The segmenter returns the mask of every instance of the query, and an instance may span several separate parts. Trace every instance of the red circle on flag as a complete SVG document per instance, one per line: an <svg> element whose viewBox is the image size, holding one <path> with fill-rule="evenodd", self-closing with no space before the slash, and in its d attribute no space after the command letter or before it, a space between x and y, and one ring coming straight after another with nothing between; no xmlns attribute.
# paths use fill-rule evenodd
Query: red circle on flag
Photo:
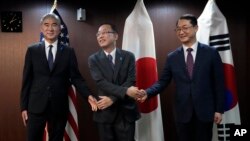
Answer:
<svg viewBox="0 0 250 141"><path fill-rule="evenodd" d="M228 64L224 64L224 70L225 82L227 91L226 96L226 105L225 110L227 111L231 109L236 106L236 105L238 101L236 85L235 73L234 68L232 65Z"/></svg>
<svg viewBox="0 0 250 141"><path fill-rule="evenodd" d="M157 72L156 61L154 58L146 57L145 58L141 58L137 60L136 65L136 86L140 89L146 89L155 83L158 79ZM155 96L147 100L143 103L138 103L140 112L143 113L149 113L155 110L158 106L158 101L157 96Z"/></svg>

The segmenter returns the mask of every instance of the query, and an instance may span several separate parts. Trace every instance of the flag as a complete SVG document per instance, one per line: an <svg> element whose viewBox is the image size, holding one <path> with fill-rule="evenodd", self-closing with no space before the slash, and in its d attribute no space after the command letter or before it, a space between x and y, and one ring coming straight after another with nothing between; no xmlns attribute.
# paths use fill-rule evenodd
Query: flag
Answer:
<svg viewBox="0 0 250 141"><path fill-rule="evenodd" d="M145 89L149 87L153 84L158 80L156 61L155 48L154 34L153 27L151 20L144 5L143 0L138 0L131 14L127 18L125 24L123 37L122 48L125 50L131 51L135 54L136 62L136 86L140 89ZM160 99L159 95L156 96L142 103L138 103L139 109L141 113L142 117L136 123L136 133L135 137L136 141L164 141L164 137L162 123L161 108L160 103Z"/></svg>
<svg viewBox="0 0 250 141"><path fill-rule="evenodd" d="M79 136L77 110L77 105L76 92L74 86L72 85L69 89L68 93L69 107L69 111L68 118L65 129L64 136L64 141L79 141ZM58 42L67 46L69 46L69 39L67 26L65 24L62 18L56 8L56 0L50 12L51 13L53 13L59 17L61 21L61 33L58 38ZM47 126L46 126L44 134L44 141L48 141L48 137ZM40 41L44 40L43 37L42 32L40 35Z"/></svg>
<svg viewBox="0 0 250 141"><path fill-rule="evenodd" d="M214 47L218 50L224 66L225 86L226 86L224 110L223 119L221 124L214 128L214 132L213 141L225 141L230 139L230 125L241 125L239 109L237 93L235 76L233 60L230 41L228 28L226 19L217 6L214 0L208 0L208 1L202 13L198 19L198 25L197 40L203 43Z"/></svg>

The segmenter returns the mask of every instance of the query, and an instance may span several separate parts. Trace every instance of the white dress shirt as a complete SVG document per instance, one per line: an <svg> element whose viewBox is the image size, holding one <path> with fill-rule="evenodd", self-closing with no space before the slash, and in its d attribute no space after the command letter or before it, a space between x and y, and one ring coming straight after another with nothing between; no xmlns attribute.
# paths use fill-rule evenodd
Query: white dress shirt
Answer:
<svg viewBox="0 0 250 141"><path fill-rule="evenodd" d="M54 46L52 47L53 61L55 61L56 54L57 50L57 46L58 40L55 41L55 42L51 44L46 41L45 42L45 50L47 59L48 61L49 48L50 50L49 45L50 45Z"/></svg>

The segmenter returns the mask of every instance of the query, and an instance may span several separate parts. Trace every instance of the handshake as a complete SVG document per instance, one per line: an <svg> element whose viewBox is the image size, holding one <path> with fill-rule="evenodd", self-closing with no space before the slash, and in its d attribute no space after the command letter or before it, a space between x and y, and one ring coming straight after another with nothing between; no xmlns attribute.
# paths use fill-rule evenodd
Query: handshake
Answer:
<svg viewBox="0 0 250 141"><path fill-rule="evenodd" d="M99 96L99 100L97 102L96 98L94 98L91 94L88 98L88 101L92 109L92 111L103 110L107 108L113 104L113 102L111 98L107 96ZM147 95L146 91L142 89L140 90L136 87L132 86L127 89L126 94L127 95L132 98L136 100L137 101L142 103L143 102L147 99Z"/></svg>
<svg viewBox="0 0 250 141"><path fill-rule="evenodd" d="M137 101L142 103L143 102L147 99L147 95L146 91L142 89L140 90L136 87L132 86L128 88L126 94L131 97L135 99Z"/></svg>

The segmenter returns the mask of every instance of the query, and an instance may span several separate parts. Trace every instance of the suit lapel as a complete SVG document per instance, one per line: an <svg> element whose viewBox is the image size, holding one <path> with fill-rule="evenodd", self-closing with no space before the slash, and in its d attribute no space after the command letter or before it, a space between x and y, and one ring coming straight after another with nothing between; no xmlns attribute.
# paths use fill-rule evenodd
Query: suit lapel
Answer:
<svg viewBox="0 0 250 141"><path fill-rule="evenodd" d="M47 58L46 55L45 47L45 43L43 42L41 42L38 46L40 54L40 57L39 57L41 60L41 65L47 66L46 67L49 73L50 71Z"/></svg>
<svg viewBox="0 0 250 141"><path fill-rule="evenodd" d="M178 52L178 59L180 62L179 61L180 65L181 67L182 65L182 69L185 75L188 79L190 79L186 64L185 59L183 47L181 47L183 46L179 47Z"/></svg>
<svg viewBox="0 0 250 141"><path fill-rule="evenodd" d="M115 63L115 67L114 71L113 80L117 80L116 79L118 75L118 73L122 65L122 63L124 59L124 57L120 49L118 48L116 48L116 52Z"/></svg>
<svg viewBox="0 0 250 141"><path fill-rule="evenodd" d="M103 69L103 73L106 77L107 79L108 77L108 80L112 81L113 73L114 70L113 70L107 57L103 50L101 50L100 52L99 50L98 57L99 62L98 60L99 63L100 61L100 65L101 65Z"/></svg>
<svg viewBox="0 0 250 141"><path fill-rule="evenodd" d="M66 47L64 46L59 43L58 42L57 49L57 53L56 51L55 59L51 73L53 71L58 63L61 59L59 58L61 58L63 53L63 49Z"/></svg>
<svg viewBox="0 0 250 141"><path fill-rule="evenodd" d="M202 58L205 56L202 54L206 53L202 51L202 47L200 43L198 43L196 56L193 70L193 80L196 75L194 74L197 74L198 70L199 71L201 63L202 63Z"/></svg>

